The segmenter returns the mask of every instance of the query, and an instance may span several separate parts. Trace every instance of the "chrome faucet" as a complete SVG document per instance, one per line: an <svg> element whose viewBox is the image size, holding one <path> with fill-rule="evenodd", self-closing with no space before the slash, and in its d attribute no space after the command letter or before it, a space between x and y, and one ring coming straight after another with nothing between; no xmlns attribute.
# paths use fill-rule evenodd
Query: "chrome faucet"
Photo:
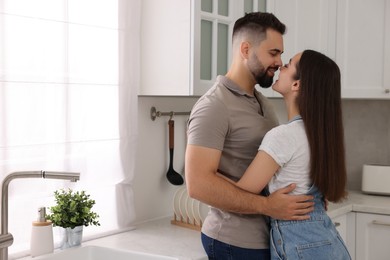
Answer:
<svg viewBox="0 0 390 260"><path fill-rule="evenodd" d="M65 172L39 171L22 171L20 172L15 172L10 174L5 177L2 183L1 223L0 246L0 260L8 260L8 247L12 245L13 241L13 237L11 233L8 233L8 188L9 184L13 179L24 178L41 178L54 179L69 180L74 183L80 179L80 173Z"/></svg>

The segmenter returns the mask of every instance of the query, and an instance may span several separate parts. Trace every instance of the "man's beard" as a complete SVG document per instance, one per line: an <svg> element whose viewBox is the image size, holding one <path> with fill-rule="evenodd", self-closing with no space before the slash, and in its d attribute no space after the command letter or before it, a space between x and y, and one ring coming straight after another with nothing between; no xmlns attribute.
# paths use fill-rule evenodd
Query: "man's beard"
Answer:
<svg viewBox="0 0 390 260"><path fill-rule="evenodd" d="M255 78L257 83L263 88L268 88L272 86L273 81L273 77L268 76L267 74L267 70L263 70L265 71L261 74L263 75L257 75Z"/></svg>
<svg viewBox="0 0 390 260"><path fill-rule="evenodd" d="M267 71L269 69L265 69L264 67L259 60L256 54L255 55L254 53L249 62L249 69L258 84L263 88L268 88L272 85L273 81L273 76L268 76Z"/></svg>

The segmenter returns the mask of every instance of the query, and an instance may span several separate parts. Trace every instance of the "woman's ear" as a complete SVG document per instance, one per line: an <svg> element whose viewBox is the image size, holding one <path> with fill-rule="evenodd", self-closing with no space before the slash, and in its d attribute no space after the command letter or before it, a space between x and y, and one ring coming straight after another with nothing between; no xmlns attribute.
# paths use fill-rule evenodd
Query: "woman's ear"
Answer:
<svg viewBox="0 0 390 260"><path fill-rule="evenodd" d="M295 80L292 85L292 91L299 91L300 87L300 80Z"/></svg>

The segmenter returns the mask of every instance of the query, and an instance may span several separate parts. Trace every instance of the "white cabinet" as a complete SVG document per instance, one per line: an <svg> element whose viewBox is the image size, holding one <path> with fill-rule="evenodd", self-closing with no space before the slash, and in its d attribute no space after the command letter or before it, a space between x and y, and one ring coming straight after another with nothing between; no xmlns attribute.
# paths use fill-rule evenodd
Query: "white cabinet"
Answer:
<svg viewBox="0 0 390 260"><path fill-rule="evenodd" d="M215 81L217 75L225 75L231 59L231 43L230 41L234 23L237 17L237 1L229 0L220 1L210 0L204 0L200 1L194 0L194 7L193 22L194 34L192 55L192 71L191 76L192 90L189 95L202 95L212 86Z"/></svg>
<svg viewBox="0 0 390 260"><path fill-rule="evenodd" d="M342 83L342 98L351 98L390 99L390 0L268 0L142 0L141 18L141 80L139 95L198 96L204 94L214 83L217 75L225 74L231 61L231 36L234 22L246 12L265 10L273 13L288 27L284 38L285 52L282 57L284 62L288 61L293 55L306 49L312 49L322 52L337 62L341 69ZM281 97L271 89L262 90L265 95L271 97Z"/></svg>
<svg viewBox="0 0 390 260"><path fill-rule="evenodd" d="M336 25L336 12L337 4L336 0L292 0L288 1L282 0L269 0L267 3L267 11L274 13L280 21L284 23L287 28L286 33L284 36L284 50L283 59L285 63L297 53L307 49L311 49L319 51L333 58L335 57Z"/></svg>
<svg viewBox="0 0 390 260"><path fill-rule="evenodd" d="M347 214L345 214L334 218L332 218L332 220L341 237L342 237L345 242L347 238Z"/></svg>
<svg viewBox="0 0 390 260"><path fill-rule="evenodd" d="M355 238L356 234L355 233L356 213L352 212L348 212L350 213L345 214L332 218L332 220L336 227L340 235L344 241L353 260L354 258L355 260Z"/></svg>
<svg viewBox="0 0 390 260"><path fill-rule="evenodd" d="M390 238L390 215L373 214L356 212L349 212L349 213L332 218L333 223L335 224L336 228L346 244L349 252L353 260L386 260L390 259L390 247L386 246Z"/></svg>
<svg viewBox="0 0 390 260"><path fill-rule="evenodd" d="M199 96L203 94L213 85L217 76L226 74L231 58L231 38L234 22L246 12L265 10L265 0L143 0L141 11L141 79L139 95L174 96Z"/></svg>
<svg viewBox="0 0 390 260"><path fill-rule="evenodd" d="M371 98L390 99L390 0L339 0L337 8L337 38L336 61L340 66L342 74L342 96L346 98Z"/></svg>
<svg viewBox="0 0 390 260"><path fill-rule="evenodd" d="M139 93L141 95L188 95L190 86L190 68L191 27L191 1L187 0L141 0L141 6L141 62L140 66L141 70L141 79Z"/></svg>
<svg viewBox="0 0 390 260"><path fill-rule="evenodd" d="M388 260L390 257L390 248L389 244L390 234L390 216L388 215L371 214L361 213L357 213L356 220L356 260Z"/></svg>
<svg viewBox="0 0 390 260"><path fill-rule="evenodd" d="M363 0L294 0L290 1L280 0L267 0L267 10L274 13L287 27L287 32L284 38L285 53L282 58L286 61L296 53L309 48L322 52L336 61L340 68L341 72L343 98L390 99L390 0L375 0L371 1Z"/></svg>

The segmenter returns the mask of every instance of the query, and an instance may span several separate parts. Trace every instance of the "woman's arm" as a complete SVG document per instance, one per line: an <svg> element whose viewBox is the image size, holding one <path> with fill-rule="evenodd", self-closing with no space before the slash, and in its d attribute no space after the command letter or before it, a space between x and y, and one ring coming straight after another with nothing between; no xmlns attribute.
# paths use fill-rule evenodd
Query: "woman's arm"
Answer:
<svg viewBox="0 0 390 260"><path fill-rule="evenodd" d="M233 183L240 188L256 194L260 193L268 183L279 168L280 167L276 162L270 155L265 152L260 150L257 154L255 158L247 169L242 177L238 182L234 182L228 178L224 178Z"/></svg>

